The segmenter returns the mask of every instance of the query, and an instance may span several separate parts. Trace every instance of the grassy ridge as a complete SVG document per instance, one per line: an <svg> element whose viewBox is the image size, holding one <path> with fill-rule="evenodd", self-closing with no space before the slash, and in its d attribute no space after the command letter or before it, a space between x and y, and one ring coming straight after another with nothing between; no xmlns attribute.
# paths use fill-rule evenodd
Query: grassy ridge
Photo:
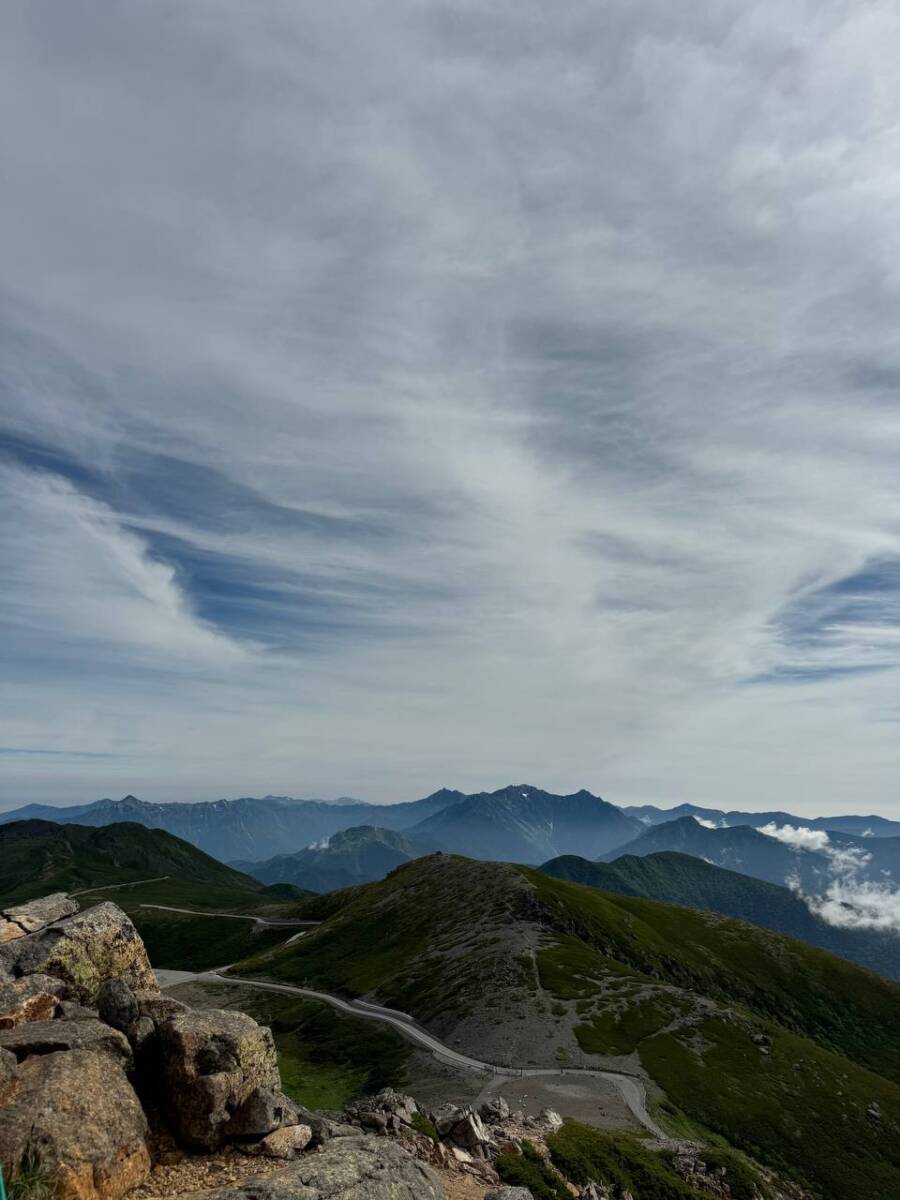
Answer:
<svg viewBox="0 0 900 1200"><path fill-rule="evenodd" d="M341 897L323 928L294 946L242 965L246 969L356 995L371 992L440 1030L443 1015L453 1009L465 1024L470 1005L480 1020L508 1024L513 1004L528 1003L535 1028L558 1029L560 1006L573 1018L574 1037L583 1051L596 1054L639 1054L644 1067L686 1119L805 1183L825 1200L863 1200L900 1193L900 1043L895 1022L900 1003L899 985L810 946L739 921L641 899L612 895L544 876L530 869L442 857L413 862L383 881ZM514 948L531 944L535 952L515 955Z"/></svg>
<svg viewBox="0 0 900 1200"><path fill-rule="evenodd" d="M900 979L900 939L893 933L870 930L837 929L812 913L804 902L788 889L678 852L660 852L642 857L625 855L610 863L592 862L577 856L562 856L540 866L542 874L618 894L656 900L731 916L801 940L896 979Z"/></svg>
<svg viewBox="0 0 900 1200"><path fill-rule="evenodd" d="M900 1000L900 986L854 964L790 938L735 920L656 902L605 893L550 878L522 867L546 905L553 925L570 931L570 942L557 938L555 947L540 956L545 976L563 987L560 974L574 980L589 970L597 955L637 973L648 982L664 982L728 1003L739 1003L756 1014L809 1037L888 1077L900 1081L900 1040L894 1027ZM587 993L595 991L585 979L580 988Z"/></svg>
<svg viewBox="0 0 900 1200"><path fill-rule="evenodd" d="M626 1054L636 1051L645 1069L685 1114L735 1145L832 1200L857 1200L900 1193L900 1089L896 1081L898 1044L896 1021L900 989L882 978L800 943L737 922L643 900L632 900L546 879L537 885L556 921L573 931L559 934L537 957L541 983L552 995L574 1001L582 1022L575 1028L580 1047L590 1053Z"/></svg>
<svg viewBox="0 0 900 1200"><path fill-rule="evenodd" d="M0 902L9 904L21 902L56 891L69 892L160 876L197 880L213 886L251 893L261 890L258 882L226 866L191 845L164 831L132 823L125 823L97 828L32 820L0 825Z"/></svg>
<svg viewBox="0 0 900 1200"><path fill-rule="evenodd" d="M464 1013L482 996L486 980L493 978L499 947L513 917L515 880L510 867L442 856L409 863L378 883L363 885L306 902L297 909L300 916L324 920L325 924L291 948L241 962L235 970L299 983L312 982L323 989L354 997L376 991L386 1004L431 1020L445 1012ZM516 963L510 965L516 977L512 983L525 981L530 969ZM471 930L478 929L477 940L470 937Z"/></svg>
<svg viewBox="0 0 900 1200"><path fill-rule="evenodd" d="M127 822L98 828L34 820L0 825L0 903L12 904L57 891L76 893L82 908L109 899L125 910L139 929L155 967L197 970L224 965L286 940L286 930L265 929L250 921L175 913L152 905L191 909L203 912L244 913L266 916L290 915L309 894L285 884L268 889L167 832Z"/></svg>

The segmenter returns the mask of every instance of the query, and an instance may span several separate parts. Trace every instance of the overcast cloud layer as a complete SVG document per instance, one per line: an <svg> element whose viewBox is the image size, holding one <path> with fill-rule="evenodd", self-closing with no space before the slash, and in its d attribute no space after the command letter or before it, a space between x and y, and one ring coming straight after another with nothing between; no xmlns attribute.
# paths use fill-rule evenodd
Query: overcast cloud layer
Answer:
<svg viewBox="0 0 900 1200"><path fill-rule="evenodd" d="M473 790L524 780L556 790L587 786L613 800L898 815L900 614L900 72L900 15L895 5L851 0L726 0L710 7L628 0L555 6L530 1L298 5L293 0L7 1L0 16L2 359L0 488L1 806L135 793L148 800L270 793L408 799L445 785Z"/></svg>

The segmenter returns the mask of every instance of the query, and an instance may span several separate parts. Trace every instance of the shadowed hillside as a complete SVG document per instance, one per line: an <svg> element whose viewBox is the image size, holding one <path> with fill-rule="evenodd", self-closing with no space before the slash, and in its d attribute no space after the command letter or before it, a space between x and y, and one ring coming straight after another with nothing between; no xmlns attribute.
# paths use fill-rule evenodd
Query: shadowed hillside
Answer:
<svg viewBox="0 0 900 1200"><path fill-rule="evenodd" d="M648 898L732 916L802 940L896 979L900 978L900 937L892 932L838 929L812 913L804 902L788 889L716 866L683 853L662 852L640 857L627 855L608 863L597 863L575 856L561 856L542 865L542 874L625 895Z"/></svg>

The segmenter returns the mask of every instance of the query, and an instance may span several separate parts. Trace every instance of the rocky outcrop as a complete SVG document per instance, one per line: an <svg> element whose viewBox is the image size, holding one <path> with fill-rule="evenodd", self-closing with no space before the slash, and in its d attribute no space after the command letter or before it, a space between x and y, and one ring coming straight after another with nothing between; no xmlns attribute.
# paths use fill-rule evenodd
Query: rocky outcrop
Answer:
<svg viewBox="0 0 900 1200"><path fill-rule="evenodd" d="M175 1133L182 1143L193 1149L211 1150L223 1144L231 1118L258 1088L280 1091L280 1079L271 1031L244 1014L221 1010L187 1010L164 1021L158 1028L160 1061L165 1083L164 1108Z"/></svg>
<svg viewBox="0 0 900 1200"><path fill-rule="evenodd" d="M225 1129L225 1134L230 1138L262 1137L286 1126L298 1124L301 1118L298 1106L281 1092L268 1087L256 1087L238 1107L231 1117ZM310 1139L314 1133L310 1125Z"/></svg>
<svg viewBox="0 0 900 1200"><path fill-rule="evenodd" d="M9 1179L27 1154L33 1154L55 1181L58 1200L118 1200L149 1176L150 1162L145 1115L122 1067L107 1053L79 1049L31 1056L17 1066L10 1096L0 1113L0 1160Z"/></svg>
<svg viewBox="0 0 900 1200"><path fill-rule="evenodd" d="M489 1191L484 1195L484 1200L533 1200L532 1192L527 1187L507 1186L503 1186Z"/></svg>
<svg viewBox="0 0 900 1200"><path fill-rule="evenodd" d="M161 995L142 942L129 918L111 902L82 911L66 896L54 896L6 911L4 930L14 919L16 932L0 946L0 1159L8 1178L27 1151L58 1181L62 1196L82 1200L116 1200L143 1179L147 1172L146 1117L128 1074L151 1105L160 1099L176 1135L188 1148L211 1149L227 1136L258 1139L278 1134L266 1152L289 1158L322 1132L300 1122L297 1108L281 1093L272 1033L241 1013L192 1012L177 1000Z"/></svg>
<svg viewBox="0 0 900 1200"><path fill-rule="evenodd" d="M8 1051L0 1049L0 1107L12 1096L17 1071L17 1063L15 1057Z"/></svg>
<svg viewBox="0 0 900 1200"><path fill-rule="evenodd" d="M721 1166L710 1167L703 1158L703 1146L695 1143L680 1142L675 1144L672 1160L672 1166L690 1186L705 1195L720 1200L730 1200L732 1193L726 1179L726 1169Z"/></svg>
<svg viewBox="0 0 900 1200"><path fill-rule="evenodd" d="M259 1153L271 1158L282 1159L289 1159L293 1158L307 1147L311 1142L313 1135L311 1127L304 1124L297 1124L275 1130L262 1139L258 1147Z"/></svg>
<svg viewBox="0 0 900 1200"><path fill-rule="evenodd" d="M52 923L77 912L78 903L63 893L56 893L43 898L0 910L0 944L7 943L37 931Z"/></svg>
<svg viewBox="0 0 900 1200"><path fill-rule="evenodd" d="M0 1048L11 1052L20 1062L32 1056L77 1050L89 1050L109 1055L127 1069L131 1066L132 1054L128 1040L118 1031L96 1019L70 1020L59 1019L18 1025L6 1030L0 1030Z"/></svg>
<svg viewBox="0 0 900 1200"><path fill-rule="evenodd" d="M406 1148L361 1135L357 1128L302 1109L282 1093L272 1033L241 1012L193 1010L160 993L143 945L129 918L110 902L83 911L62 895L15 909L15 930L0 946L0 1164L9 1179L26 1158L46 1172L59 1200L118 1200L147 1178L150 1165L147 1111L163 1121L184 1148L210 1152L229 1139L245 1153L298 1163L266 1181L272 1199L308 1200L442 1198L444 1193L411 1142ZM413 1098L386 1091L367 1112L386 1112L385 1131L405 1131L438 1153L450 1154L409 1127L419 1110Z"/></svg>
<svg viewBox="0 0 900 1200"><path fill-rule="evenodd" d="M194 1193L192 1200L200 1200L201 1196L216 1200L446 1200L446 1193L438 1177L429 1166L413 1158L399 1146L387 1140L360 1135L332 1140L320 1151L271 1174L247 1181L239 1186L203 1193ZM183 1195L172 1200L189 1200Z"/></svg>
<svg viewBox="0 0 900 1200"><path fill-rule="evenodd" d="M132 988L123 977L104 979L98 990L95 998L99 1016L107 1024L124 1033L141 1015L138 1001Z"/></svg>
<svg viewBox="0 0 900 1200"><path fill-rule="evenodd" d="M510 1106L502 1096L492 1098L484 1103L479 1110L481 1118L489 1124L499 1124L509 1120L511 1113Z"/></svg>
<svg viewBox="0 0 900 1200"><path fill-rule="evenodd" d="M390 1089L385 1089L374 1096L368 1097L350 1106L345 1112L346 1119L361 1128L377 1135L398 1137L410 1152L422 1161L451 1171L473 1175L483 1183L498 1183L498 1177L490 1162L499 1149L499 1145L485 1127L478 1113L472 1108L446 1104L432 1111L423 1110L414 1098Z"/></svg>
<svg viewBox="0 0 900 1200"><path fill-rule="evenodd" d="M131 920L113 903L105 902L48 925L29 935L0 947L0 963L13 978L40 973L57 978L67 985L68 997L88 1005L95 1004L100 988L105 981L116 978L124 979L131 987L158 991L158 986L142 942Z"/></svg>
<svg viewBox="0 0 900 1200"><path fill-rule="evenodd" d="M62 996L65 992L65 986L58 980L46 975L39 974L0 984L0 1031L28 1022L50 1020L56 1013Z"/></svg>

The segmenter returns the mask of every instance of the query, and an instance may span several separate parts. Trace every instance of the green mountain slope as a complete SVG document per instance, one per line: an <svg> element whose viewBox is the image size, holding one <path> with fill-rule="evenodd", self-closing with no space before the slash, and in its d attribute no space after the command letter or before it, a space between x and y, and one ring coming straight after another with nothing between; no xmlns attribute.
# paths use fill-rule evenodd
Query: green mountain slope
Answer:
<svg viewBox="0 0 900 1200"><path fill-rule="evenodd" d="M179 908L205 913L251 914L267 918L290 916L307 894L298 889L264 888L259 882L223 864L171 834L131 822L96 828L32 820L0 825L0 905L16 903L56 891L76 893L83 908L108 897L128 912L145 941L154 967L197 969L221 965L286 939L286 930L231 916L201 915L172 911Z"/></svg>
<svg viewBox="0 0 900 1200"><path fill-rule="evenodd" d="M0 901L26 900L53 891L73 891L166 875L249 892L259 891L259 885L255 880L232 869L171 834L134 823L124 823L98 828L76 825L59 825L39 819L0 825Z"/></svg>
<svg viewBox="0 0 900 1200"><path fill-rule="evenodd" d="M356 995L370 994L413 1015L446 1041L490 1062L608 1065L625 1056L630 1069L643 1068L665 1094L660 1114L683 1114L832 1200L867 1200L872 1196L900 1195L900 1041L896 1029L900 987L828 953L768 931L708 913L602 892L550 878L528 868L434 856L403 866L386 880L348 892L323 926L294 945L242 963L241 973L258 973Z"/></svg>
<svg viewBox="0 0 900 1200"><path fill-rule="evenodd" d="M892 933L835 928L812 913L804 902L788 889L675 852L661 852L642 857L627 855L608 863L593 862L577 856L561 856L540 866L542 874L618 893L678 904L731 916L795 937L893 978L900 979L900 937Z"/></svg>

